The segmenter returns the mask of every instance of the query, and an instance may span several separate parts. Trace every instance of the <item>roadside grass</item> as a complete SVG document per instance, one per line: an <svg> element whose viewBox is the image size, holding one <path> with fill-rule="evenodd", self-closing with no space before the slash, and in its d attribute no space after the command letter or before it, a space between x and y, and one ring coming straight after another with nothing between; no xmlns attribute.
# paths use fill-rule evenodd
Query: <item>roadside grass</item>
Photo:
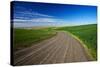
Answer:
<svg viewBox="0 0 100 67"><path fill-rule="evenodd" d="M69 32L77 37L86 45L90 52L92 56L96 61L97 59L97 24L92 24L88 25L84 25L78 26L64 27L56 27L48 28L34 29L16 29L18 28L14 29L13 35L14 33L13 37L15 38L13 38L14 42L13 41L14 45L15 46L13 46L15 51L28 47L33 45L34 44L46 39L51 37L55 35L56 35L56 31L64 31Z"/></svg>
<svg viewBox="0 0 100 67"><path fill-rule="evenodd" d="M51 37L55 35L57 33L51 28L46 28L42 29L14 29L13 35L13 39L14 43L13 41L14 45L13 48L14 46L14 51L16 51L30 46L34 44L35 43L37 43L43 40Z"/></svg>
<svg viewBox="0 0 100 67"><path fill-rule="evenodd" d="M97 61L97 24L91 24L89 25L83 25L79 26L65 27L61 27L56 29L58 30L67 31L78 37L81 41L82 40L85 45L86 45L89 50L91 54L95 61L96 59Z"/></svg>

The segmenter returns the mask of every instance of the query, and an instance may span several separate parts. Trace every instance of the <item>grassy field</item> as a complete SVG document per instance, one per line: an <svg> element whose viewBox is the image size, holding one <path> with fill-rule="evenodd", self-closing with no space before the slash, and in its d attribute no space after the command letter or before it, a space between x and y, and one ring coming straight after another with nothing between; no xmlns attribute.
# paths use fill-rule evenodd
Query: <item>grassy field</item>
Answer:
<svg viewBox="0 0 100 67"><path fill-rule="evenodd" d="M95 24L92 24L88 25L83 25L79 26L65 27L61 27L56 30L59 30L68 31L79 38L81 40L85 43L92 55L94 59L97 59L97 25Z"/></svg>
<svg viewBox="0 0 100 67"><path fill-rule="evenodd" d="M14 35L14 50L19 50L23 48L28 47L35 43L37 43L43 40L51 37L55 35L57 30L58 32L59 30L62 31L67 31L78 37L79 39L83 41L83 42L88 48L90 52L94 59L97 59L97 24L92 24L88 25L83 25L79 26L65 27L52 28L54 27L50 28L46 28L36 29L14 29L14 33L13 31Z"/></svg>
<svg viewBox="0 0 100 67"><path fill-rule="evenodd" d="M14 33L13 31L14 35L14 50L18 50L23 48L28 47L35 43L39 43L38 42L51 37L55 35L57 33L51 28L47 28L43 29L14 29Z"/></svg>

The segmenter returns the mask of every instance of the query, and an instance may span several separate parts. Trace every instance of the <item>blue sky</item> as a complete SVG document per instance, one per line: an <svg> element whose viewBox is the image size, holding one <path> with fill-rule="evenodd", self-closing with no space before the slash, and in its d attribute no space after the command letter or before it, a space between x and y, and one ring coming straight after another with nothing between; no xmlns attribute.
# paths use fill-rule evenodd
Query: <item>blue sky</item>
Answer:
<svg viewBox="0 0 100 67"><path fill-rule="evenodd" d="M70 26L77 25L92 24L96 24L97 22L97 7L95 6L86 6L78 5L74 5L62 4L64 5L58 4L52 4L44 3L28 2L14 1L12 2L13 8L13 17L11 17L11 19L14 23L14 26L17 27L25 27L40 26Z"/></svg>

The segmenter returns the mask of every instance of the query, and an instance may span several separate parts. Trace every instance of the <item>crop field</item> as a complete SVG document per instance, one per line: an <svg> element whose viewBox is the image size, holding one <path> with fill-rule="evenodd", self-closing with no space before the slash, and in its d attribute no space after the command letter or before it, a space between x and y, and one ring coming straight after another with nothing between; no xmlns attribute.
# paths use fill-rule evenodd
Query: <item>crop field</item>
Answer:
<svg viewBox="0 0 100 67"><path fill-rule="evenodd" d="M14 35L13 34L14 38L13 36L14 44L14 50L18 50L23 48L28 47L35 43L37 43L43 40L51 37L55 35L57 33L51 28L47 28L43 29L14 29L14 33L13 31Z"/></svg>
<svg viewBox="0 0 100 67"><path fill-rule="evenodd" d="M76 36L81 40L83 41L83 42L88 48L94 59L97 59L97 24L91 24L89 25L83 25L79 26L65 27L61 27L56 30L60 30L67 31L69 32Z"/></svg>
<svg viewBox="0 0 100 67"><path fill-rule="evenodd" d="M15 28L13 34L14 32L14 50L20 50L20 49L28 47L43 40L47 39L51 37L55 36L57 31L67 31L71 33L77 37L86 45L94 59L97 59L97 24L91 24L89 25L84 25L76 26L66 27L68 26L64 27L54 27L48 28L34 29L19 29Z"/></svg>

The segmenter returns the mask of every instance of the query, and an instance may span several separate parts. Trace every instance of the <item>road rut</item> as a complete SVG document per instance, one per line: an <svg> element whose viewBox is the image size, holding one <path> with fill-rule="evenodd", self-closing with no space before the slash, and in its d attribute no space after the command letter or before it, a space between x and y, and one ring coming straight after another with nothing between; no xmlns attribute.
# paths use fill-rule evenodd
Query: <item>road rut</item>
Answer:
<svg viewBox="0 0 100 67"><path fill-rule="evenodd" d="M57 35L49 39L45 40L30 47L20 50L16 52L14 52L14 65L27 65L42 64L47 64L62 63L77 62L82 62L91 60L87 54L87 53L81 43L70 35L70 34L63 32L58 32Z"/></svg>

